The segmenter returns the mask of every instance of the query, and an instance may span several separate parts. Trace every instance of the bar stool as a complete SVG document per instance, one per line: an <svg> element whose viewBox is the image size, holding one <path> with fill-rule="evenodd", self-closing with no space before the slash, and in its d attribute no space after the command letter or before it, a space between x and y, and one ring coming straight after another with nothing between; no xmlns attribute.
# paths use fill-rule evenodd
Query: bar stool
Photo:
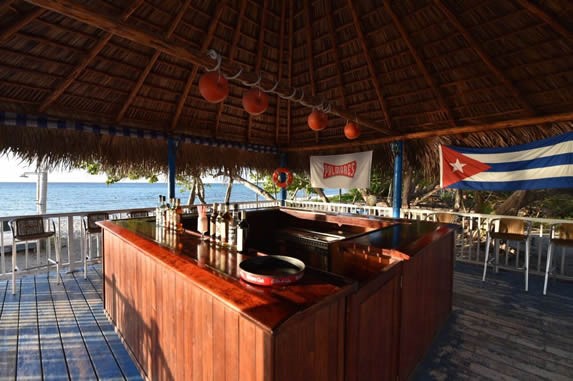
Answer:
<svg viewBox="0 0 573 381"><path fill-rule="evenodd" d="M547 254L547 259L545 277L544 284L543 295L546 295L549 274L551 267L553 248L557 246L573 248L573 223L560 223L552 225L551 230L550 241ZM561 254L564 255L565 253Z"/></svg>
<svg viewBox="0 0 573 381"><path fill-rule="evenodd" d="M101 234L101 227L96 224L96 222L105 220L109 219L109 213L98 212L96 213L91 213L86 215L83 220L84 230L84 247L86 251L83 257L84 279L87 279L87 264L97 261L101 256L100 244ZM93 236L95 236L96 242L96 251L97 255L92 259L91 241Z"/></svg>
<svg viewBox="0 0 573 381"><path fill-rule="evenodd" d="M60 257L60 252L59 237L57 236L54 222L52 220L52 230L46 230L44 224L44 218L39 216L34 216L15 219L10 221L10 228L12 232L12 294L15 294L16 282L16 271L18 270L17 261L17 243L22 241L25 245L26 265L27 268L28 250L28 243L36 241L36 250L39 258L40 244L42 240L46 239L46 245L47 263L44 265L38 265L33 268L48 267L55 264L57 273L56 277L58 285L60 281L60 271L59 267ZM55 261L51 256L51 248L50 241L53 241L56 254Z"/></svg>
<svg viewBox="0 0 573 381"><path fill-rule="evenodd" d="M492 240L494 241L495 249L495 258L494 269L497 273L499 258L499 240L510 241L524 241L526 246L525 259L525 291L528 291L528 276L530 249L530 245L531 235L530 237L531 226L530 222L518 219L506 218L498 218L490 221L487 236L483 276L482 281L485 281L488 263L490 246ZM506 255L508 254L509 250L506 250Z"/></svg>

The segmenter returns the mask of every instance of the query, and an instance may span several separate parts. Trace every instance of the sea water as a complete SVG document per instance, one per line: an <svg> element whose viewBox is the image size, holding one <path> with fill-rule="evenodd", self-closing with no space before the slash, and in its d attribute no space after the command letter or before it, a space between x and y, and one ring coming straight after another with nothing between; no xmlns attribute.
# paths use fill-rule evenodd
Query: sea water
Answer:
<svg viewBox="0 0 573 381"><path fill-rule="evenodd" d="M108 185L104 183L55 183L48 183L47 202L47 213L70 213L88 211L110 210L140 208L151 208L155 207L160 194L166 195L168 190L166 183L116 183ZM0 183L0 217L36 214L36 184L31 182L23 183L6 183ZM264 201L263 197L258 195L243 185L235 183L232 188L230 202L253 201L257 200ZM224 201L227 184L213 183L205 185L205 198L207 203ZM176 186L176 198L180 198L183 204L187 204L189 192L180 186ZM329 194L337 194L337 191L333 191ZM302 193L298 197L305 197ZM199 203L198 198L194 202Z"/></svg>

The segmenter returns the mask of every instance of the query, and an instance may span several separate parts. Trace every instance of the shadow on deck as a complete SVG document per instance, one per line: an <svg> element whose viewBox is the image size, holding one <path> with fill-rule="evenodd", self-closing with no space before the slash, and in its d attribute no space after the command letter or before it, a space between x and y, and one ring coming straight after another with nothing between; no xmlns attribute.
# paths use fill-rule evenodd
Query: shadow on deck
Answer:
<svg viewBox="0 0 573 381"><path fill-rule="evenodd" d="M542 295L543 277L530 275L529 293L525 293L523 272L500 271L497 275L489 270L485 284L481 280L482 266L457 263L455 268L453 310L446 325L435 339L431 348L414 374L413 380L485 379L500 380L512 379L523 380L573 380L573 283L551 279L546 297Z"/></svg>
<svg viewBox="0 0 573 381"><path fill-rule="evenodd" d="M436 338L432 347L414 373L413 380L480 379L536 379L573 380L573 283L551 280L547 297L542 295L542 276L530 276L530 293L523 292L523 274L512 272L488 273L488 281L481 283L481 267L457 263L454 277L454 308L448 322ZM18 279L18 293L12 296L9 280L0 280L0 379L136 379L141 379L138 371L104 313L101 297L102 283L101 266L92 266L86 281L80 272L65 274L61 285L55 285L53 270L49 281L45 274L23 276Z"/></svg>

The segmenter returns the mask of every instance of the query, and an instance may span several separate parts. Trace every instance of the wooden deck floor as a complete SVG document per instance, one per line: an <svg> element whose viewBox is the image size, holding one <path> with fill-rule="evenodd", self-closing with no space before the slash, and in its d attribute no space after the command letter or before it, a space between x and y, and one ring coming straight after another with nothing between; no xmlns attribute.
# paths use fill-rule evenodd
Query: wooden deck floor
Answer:
<svg viewBox="0 0 573 381"><path fill-rule="evenodd" d="M47 273L23 276L18 279L18 292L12 296L10 281L0 280L0 299L3 303L0 307L0 380L22 379L71 380L120 380L124 379L141 380L140 374L104 313L101 295L102 279L99 265L90 269L88 280L84 280L81 272L63 274L63 283L56 285L54 270L48 282Z"/></svg>
<svg viewBox="0 0 573 381"><path fill-rule="evenodd" d="M459 379L478 380L482 379L503 380L573 380L573 282L550 280L548 294L542 295L543 278L539 276L530 276L529 293L523 290L524 283L523 274L508 271L495 274L489 271L485 284L481 280L481 266L457 263L454 278L454 307L448 322L435 340L432 347L416 370L413 380L444 380Z"/></svg>
<svg viewBox="0 0 573 381"><path fill-rule="evenodd" d="M413 380L489 379L496 380L573 380L573 283L551 281L548 296L542 296L542 277L530 276L530 293L523 292L523 278L521 274L512 272L489 273L486 284L481 282L481 267L457 263L454 282L454 309L447 324L437 337L431 349L415 372ZM24 276L18 279L20 292L12 296L8 280L0 280L0 380L21 379L76 380L97 379L108 380L141 379L138 371L103 312L101 296L102 280L100 266L90 268L88 280L84 280L81 272L62 275L64 282L60 285L55 284L53 270L49 283L46 274Z"/></svg>

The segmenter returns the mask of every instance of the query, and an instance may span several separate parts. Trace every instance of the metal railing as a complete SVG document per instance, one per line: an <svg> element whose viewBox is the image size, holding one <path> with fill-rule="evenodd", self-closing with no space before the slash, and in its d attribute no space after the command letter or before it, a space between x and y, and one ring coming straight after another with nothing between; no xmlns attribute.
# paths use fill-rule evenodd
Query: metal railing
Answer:
<svg viewBox="0 0 573 381"><path fill-rule="evenodd" d="M401 218L421 220L433 219L436 214L444 212L455 215L460 228L456 238L456 260L483 265L488 226L492 219L503 217L523 219L532 223L532 244L530 273L545 274L545 262L551 225L557 223L570 223L570 220L506 216L470 213L465 213L428 209L401 209ZM84 245L84 232L82 220L87 213L104 212L109 214L111 219L127 218L130 211L148 211L152 216L155 208L142 208L140 209L123 209L100 211L86 211L67 213L44 214L43 217L54 221L61 246L61 256L60 265L66 267L71 271L80 268L83 261ZM377 217L392 217L392 207L371 206L351 204L327 203L313 201L287 200L285 206L325 212L367 215ZM0 276L11 274L11 232L0 228ZM520 256L522 248L517 244L509 247L502 253L499 267L512 270L522 269L524 259ZM555 276L573 281L573 261L566 262L567 253L572 254L572 248L559 248L561 256L557 262ZM241 209L269 207L278 206L278 201L253 201L237 203ZM36 262L24 267L24 259L20 260L23 264L18 266L20 272L47 264L47 260L41 249L36 256ZM24 216L0 217L0 222L6 227L7 221ZM185 213L192 213L195 205L183 206ZM19 245L19 251L24 247Z"/></svg>
<svg viewBox="0 0 573 381"><path fill-rule="evenodd" d="M111 220L127 218L130 212L139 211L146 211L153 217L156 208L131 208L129 209L102 210L95 211L89 210L76 212L45 214L42 217L55 223L57 236L61 245L60 265L67 268L70 272L81 268L83 261L84 245L86 244L83 223L83 218L89 213L108 213ZM18 273L24 273L49 266L48 254L39 242L28 244L18 242L16 248ZM0 217L0 223L3 228L0 231L0 277L12 274L12 234L8 227L8 222L15 219L30 216L18 215L14 216ZM244 209L278 206L278 201L253 201L251 202L238 202L239 208ZM182 206L185 214L196 212L195 205ZM93 245L92 250L96 250L97 245ZM29 257L29 250L33 252Z"/></svg>
<svg viewBox="0 0 573 381"><path fill-rule="evenodd" d="M485 254L485 247L489 222L497 218L506 218L519 219L531 222L532 226L531 234L532 238L530 261L530 273L537 274L545 274L547 250L551 231L551 225L558 223L571 223L571 220L508 216L472 213L465 213L431 209L411 209L403 208L401 212L400 218L420 220L434 220L436 213L447 213L457 216L456 223L461 226L456 238L456 260L466 262L483 265ZM358 214L382 217L392 217L392 207L371 206L350 204L328 203L312 201L292 200L286 200L286 206L328 212ZM524 265L524 257L521 257L522 249L518 243L511 243L501 255L499 267L504 269L515 270L521 270ZM566 262L567 254L573 254L573 249L565 247L560 247L560 259L556 264L556 270L553 275L564 279L573 280L573 261Z"/></svg>

